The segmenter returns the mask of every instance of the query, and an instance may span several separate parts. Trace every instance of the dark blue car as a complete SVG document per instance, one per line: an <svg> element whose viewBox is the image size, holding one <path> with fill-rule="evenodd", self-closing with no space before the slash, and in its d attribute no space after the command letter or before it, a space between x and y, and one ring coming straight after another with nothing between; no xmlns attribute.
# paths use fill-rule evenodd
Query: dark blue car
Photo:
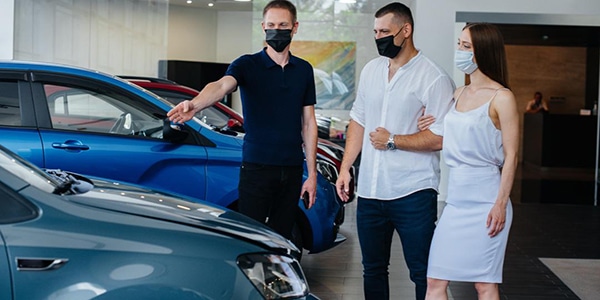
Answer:
<svg viewBox="0 0 600 300"><path fill-rule="evenodd" d="M132 183L208 201L235 210L238 197L237 189L243 137L230 135L195 118L183 125L175 125L165 120L166 112L173 107L169 102L133 84L112 75L82 68L43 63L6 61L0 63L0 143L41 168L55 168ZM319 173L316 205L307 211L299 200L294 242L301 248L317 253L335 246L346 238L338 234L339 227L343 221L343 205L336 196L335 186Z"/></svg>

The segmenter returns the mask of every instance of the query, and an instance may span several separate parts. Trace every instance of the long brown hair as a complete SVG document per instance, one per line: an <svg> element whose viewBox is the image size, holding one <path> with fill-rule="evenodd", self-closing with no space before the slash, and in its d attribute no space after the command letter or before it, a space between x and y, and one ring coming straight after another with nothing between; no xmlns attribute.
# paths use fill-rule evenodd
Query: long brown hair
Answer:
<svg viewBox="0 0 600 300"><path fill-rule="evenodd" d="M493 80L499 83L504 87L509 88L508 79L508 74L506 56L503 37L497 26L489 23L471 23L466 25L463 30L469 29L471 40L474 50L474 56L480 71Z"/></svg>

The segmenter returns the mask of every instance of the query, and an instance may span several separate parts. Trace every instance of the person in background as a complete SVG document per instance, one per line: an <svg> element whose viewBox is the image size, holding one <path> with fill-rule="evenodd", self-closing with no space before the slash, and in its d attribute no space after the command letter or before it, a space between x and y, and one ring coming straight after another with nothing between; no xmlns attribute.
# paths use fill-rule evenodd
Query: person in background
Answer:
<svg viewBox="0 0 600 300"><path fill-rule="evenodd" d="M541 92L538 91L534 93L534 98L527 103L526 108L526 113L530 113L532 114L540 112L549 112L549 109L547 103L545 99L543 99L543 96Z"/></svg>
<svg viewBox="0 0 600 300"><path fill-rule="evenodd" d="M447 289L450 281L474 282L479 299L499 299L498 284L502 282L503 263L513 214L509 196L512 188L518 161L517 154L519 146L519 119L515 97L509 89L506 58L502 34L495 25L484 23L472 23L463 28L455 55L456 66L470 76L470 84L459 88L455 92L455 103L444 119L443 157L448 169L448 187L446 203L435 231L431 246L427 275L428 279L427 300L448 299ZM419 129L424 130L436 119L426 115L419 120Z"/></svg>
<svg viewBox="0 0 600 300"><path fill-rule="evenodd" d="M406 263L410 272L410 278L415 284L416 299L424 299L426 291L426 274L429 249L437 217L437 198L440 172L438 152L441 148L443 131L441 122L435 122L428 130L418 131L417 122L423 110L441 120L450 107L455 86L448 74L413 45L414 22L410 9L402 3L394 2L379 9L375 14L374 28L375 42L380 56L367 63L361 72L356 99L350 112L350 118L346 139L345 152L336 185L337 193L343 201L347 201L350 184L349 169L360 153L360 171L358 177L357 228L362 255L364 299L387 300L390 296L388 270L394 230L399 234Z"/></svg>
<svg viewBox="0 0 600 300"><path fill-rule="evenodd" d="M181 102L167 114L171 121L181 123L189 120L199 111L215 103L234 90L239 86L241 95L245 133L239 181L239 212L266 224L290 240L299 199L306 191L309 197L309 208L315 203L317 174L316 165L317 127L314 108L316 97L313 68L308 62L291 54L289 50L292 38L298 29L296 8L291 2L283 0L273 0L264 7L263 14L262 28L266 35L266 46L262 51L252 54L243 55L232 62L223 77L217 81L210 83L192 100ZM308 173L308 179L302 184L303 166L305 156Z"/></svg>

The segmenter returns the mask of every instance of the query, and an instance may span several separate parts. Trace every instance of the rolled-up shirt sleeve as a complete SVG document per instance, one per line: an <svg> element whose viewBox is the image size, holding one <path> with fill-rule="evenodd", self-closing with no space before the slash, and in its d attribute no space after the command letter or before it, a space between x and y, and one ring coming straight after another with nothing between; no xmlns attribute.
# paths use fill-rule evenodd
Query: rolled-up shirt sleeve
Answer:
<svg viewBox="0 0 600 300"><path fill-rule="evenodd" d="M453 93L455 89L453 82L444 76L439 76L428 88L423 98L426 102L424 115L433 115L435 118L435 122L429 128L431 132L439 136L443 136L443 121L444 117L454 103L453 99Z"/></svg>

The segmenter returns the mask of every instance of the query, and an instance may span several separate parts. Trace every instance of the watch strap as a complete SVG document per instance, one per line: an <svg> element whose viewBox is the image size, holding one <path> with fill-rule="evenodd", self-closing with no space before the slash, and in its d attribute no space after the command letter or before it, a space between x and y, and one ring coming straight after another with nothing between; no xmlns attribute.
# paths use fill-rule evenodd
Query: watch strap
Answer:
<svg viewBox="0 0 600 300"><path fill-rule="evenodd" d="M387 145L387 149L390 150L395 150L396 148L394 140L395 135L390 133L390 135L388 139Z"/></svg>

